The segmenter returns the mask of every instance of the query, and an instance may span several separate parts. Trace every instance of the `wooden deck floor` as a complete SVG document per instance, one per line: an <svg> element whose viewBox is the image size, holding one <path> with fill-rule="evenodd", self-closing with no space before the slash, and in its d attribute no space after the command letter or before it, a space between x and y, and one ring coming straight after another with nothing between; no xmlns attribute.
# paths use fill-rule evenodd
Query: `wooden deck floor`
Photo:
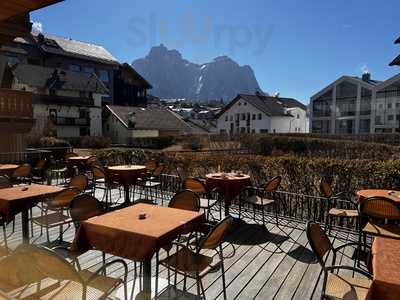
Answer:
<svg viewBox="0 0 400 300"><path fill-rule="evenodd" d="M226 237L223 245L224 249L227 299L319 299L321 288L321 268L315 260L307 241L304 222L280 218L278 227L272 219L264 226L252 219L252 215L245 214L241 221L237 222L232 230ZM206 294L206 299L222 299L222 284L220 269L204 277L203 283ZM101 253L97 251L90 251L80 257L81 268L88 268L94 270L101 266ZM11 223L8 227L8 242L12 249L21 243L21 230L20 217L17 215L15 231L13 234ZM350 240L356 240L356 235L338 231L332 231L332 239L335 246L340 245ZM355 248L350 248L339 254L336 263L353 265L352 256ZM34 226L34 236L30 242L37 244L46 243L46 234L41 235L39 226ZM71 226L64 235L65 241L72 241L75 231ZM188 292L196 295L196 286L194 281L188 280ZM107 273L111 276L121 276L123 270L118 268ZM133 279L134 275L133 268L133 262L127 261L130 270L129 280ZM58 229L54 227L51 231L51 238L56 239L58 235ZM167 279L167 271L161 267L159 276ZM183 288L183 279L178 276L178 290ZM108 255L106 259L111 261L114 257ZM153 261L153 276L155 266ZM36 209L34 213L39 213Z"/></svg>

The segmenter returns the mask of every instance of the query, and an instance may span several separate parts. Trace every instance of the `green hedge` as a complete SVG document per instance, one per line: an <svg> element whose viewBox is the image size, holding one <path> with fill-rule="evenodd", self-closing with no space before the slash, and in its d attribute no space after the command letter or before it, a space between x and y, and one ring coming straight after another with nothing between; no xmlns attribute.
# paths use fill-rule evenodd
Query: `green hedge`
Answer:
<svg viewBox="0 0 400 300"><path fill-rule="evenodd" d="M284 155L291 155L311 157L328 157L344 159L394 159L398 157L399 147L390 145L347 140L338 140L317 138L301 137L278 135L244 135L239 137L242 147L255 154L262 155L273 155L277 156Z"/></svg>
<svg viewBox="0 0 400 300"><path fill-rule="evenodd" d="M176 173L176 166L182 167L188 175L197 176L203 176L208 173L217 171L219 166L223 171L240 170L251 175L252 179L256 184L260 184L277 175L283 175L282 190L311 195L319 195L318 187L321 177L332 177L335 191L345 192L352 196L358 189L371 188L400 189L400 160L345 160L329 158L312 158L293 156L269 157L270 156L209 154L201 153L159 153L147 151L125 150L114 150L101 150L96 153L101 161L106 164L133 163L142 163L146 160L152 158L164 163L168 166L168 173Z"/></svg>

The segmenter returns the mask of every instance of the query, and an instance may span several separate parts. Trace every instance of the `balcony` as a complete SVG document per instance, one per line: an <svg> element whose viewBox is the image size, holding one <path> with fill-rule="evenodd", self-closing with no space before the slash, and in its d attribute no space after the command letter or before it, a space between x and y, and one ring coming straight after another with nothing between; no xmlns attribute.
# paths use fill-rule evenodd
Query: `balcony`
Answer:
<svg viewBox="0 0 400 300"><path fill-rule="evenodd" d="M54 120L55 125L66 126L90 126L90 119L88 118L81 118L63 117L58 117Z"/></svg>
<svg viewBox="0 0 400 300"><path fill-rule="evenodd" d="M11 90L7 89L0 89L0 130L10 130L13 132L27 132L32 129L33 123L33 114L32 99L33 95L28 92Z"/></svg>
<svg viewBox="0 0 400 300"><path fill-rule="evenodd" d="M33 98L33 103L36 104L50 104L57 105L76 106L94 106L94 99L89 98L73 97L60 96L52 95L34 95Z"/></svg>

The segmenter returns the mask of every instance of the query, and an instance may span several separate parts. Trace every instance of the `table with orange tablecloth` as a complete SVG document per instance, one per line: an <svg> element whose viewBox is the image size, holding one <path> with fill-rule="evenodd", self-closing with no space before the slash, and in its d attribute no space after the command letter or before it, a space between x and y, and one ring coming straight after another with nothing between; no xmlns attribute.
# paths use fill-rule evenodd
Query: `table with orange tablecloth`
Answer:
<svg viewBox="0 0 400 300"><path fill-rule="evenodd" d="M125 203L127 206L130 202L129 197L129 189L131 185L135 185L137 181L138 178L146 171L146 167L143 165L119 165L117 166L112 166L107 168L107 171L117 175L118 180L121 185L123 185L125 193Z"/></svg>
<svg viewBox="0 0 400 300"><path fill-rule="evenodd" d="M7 176L11 176L15 170L19 167L19 165L13 164L0 164L0 176L7 175Z"/></svg>
<svg viewBox="0 0 400 300"><path fill-rule="evenodd" d="M400 203L400 191L395 191L379 189L366 189L364 190L360 190L356 192L356 195L359 201L361 201L367 198L372 197L381 197L389 199L394 201Z"/></svg>
<svg viewBox="0 0 400 300"><path fill-rule="evenodd" d="M180 233L189 229L203 222L205 218L203 213L152 205L141 203L99 216L95 217L83 222L77 234L73 244L73 249L80 250L85 250L96 249L111 254L136 261L142 261L144 264L144 290L147 292L151 291L151 258L158 249L174 240ZM146 213L146 219L139 219L139 213Z"/></svg>
<svg viewBox="0 0 400 300"><path fill-rule="evenodd" d="M370 293L373 300L383 299L388 300L396 300L400 298L400 240L397 240L380 237L376 237L373 242L371 252L370 263L370 267L373 274L373 281Z"/></svg>
<svg viewBox="0 0 400 300"><path fill-rule="evenodd" d="M251 185L250 175L231 173L216 173L212 174L206 174L206 185L209 190L211 190L215 188L219 188L224 197L225 209L225 216L229 216L229 208L231 203L233 199L237 197L243 189L245 187Z"/></svg>
<svg viewBox="0 0 400 300"><path fill-rule="evenodd" d="M0 215L6 222L10 222L16 214L21 213L22 223L22 229L23 241L27 244L29 241L29 229L28 210L37 203L48 197L64 190L64 188L53 186L33 184L28 186L17 186L0 190Z"/></svg>

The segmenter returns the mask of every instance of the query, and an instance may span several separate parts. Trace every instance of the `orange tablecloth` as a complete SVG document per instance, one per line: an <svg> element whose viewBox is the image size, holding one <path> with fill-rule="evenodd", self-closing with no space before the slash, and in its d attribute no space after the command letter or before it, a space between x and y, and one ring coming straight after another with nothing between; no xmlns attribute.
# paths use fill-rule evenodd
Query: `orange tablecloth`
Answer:
<svg viewBox="0 0 400 300"><path fill-rule="evenodd" d="M361 190L356 193L358 200L361 201L366 198L373 197L382 197L387 198L400 203L400 191L391 191L394 192L389 194L390 190L374 189L368 189L364 190Z"/></svg>
<svg viewBox="0 0 400 300"><path fill-rule="evenodd" d="M123 185L132 185L136 184L137 178L146 171L146 167L143 165L121 165L117 166L112 166L107 168L108 171L114 174L117 174L119 182Z"/></svg>
<svg viewBox="0 0 400 300"><path fill-rule="evenodd" d="M225 215L229 215L229 207L233 199L238 196L244 187L251 185L251 181L249 175L227 173L224 177L222 173L217 173L213 174L206 174L206 185L209 190L211 190L216 187L220 189L223 194L225 203Z"/></svg>
<svg viewBox="0 0 400 300"><path fill-rule="evenodd" d="M175 239L181 232L197 225L205 220L203 213L189 211L165 207L146 204L137 204L126 208L92 218L82 223L77 235L73 244L73 249L84 251L92 249L96 249L111 254L136 261L142 261L149 260L159 248ZM142 220L138 218L140 212L146 213L146 219Z"/></svg>
<svg viewBox="0 0 400 300"><path fill-rule="evenodd" d="M0 164L0 176L4 175L11 176L15 169L16 169L20 166L19 165L13 164Z"/></svg>
<svg viewBox="0 0 400 300"><path fill-rule="evenodd" d="M23 211L28 207L32 206L46 197L62 191L64 188L53 186L33 184L25 187L28 189L23 191L23 187L19 186L11 187L13 188L0 189L0 214L5 221L9 222L13 219L15 215Z"/></svg>
<svg viewBox="0 0 400 300"><path fill-rule="evenodd" d="M371 290L372 299L376 300L380 299L391 300L396 300L400 298L400 240L388 239L389 238L376 237L373 243L371 253L371 266L373 274L373 282Z"/></svg>

